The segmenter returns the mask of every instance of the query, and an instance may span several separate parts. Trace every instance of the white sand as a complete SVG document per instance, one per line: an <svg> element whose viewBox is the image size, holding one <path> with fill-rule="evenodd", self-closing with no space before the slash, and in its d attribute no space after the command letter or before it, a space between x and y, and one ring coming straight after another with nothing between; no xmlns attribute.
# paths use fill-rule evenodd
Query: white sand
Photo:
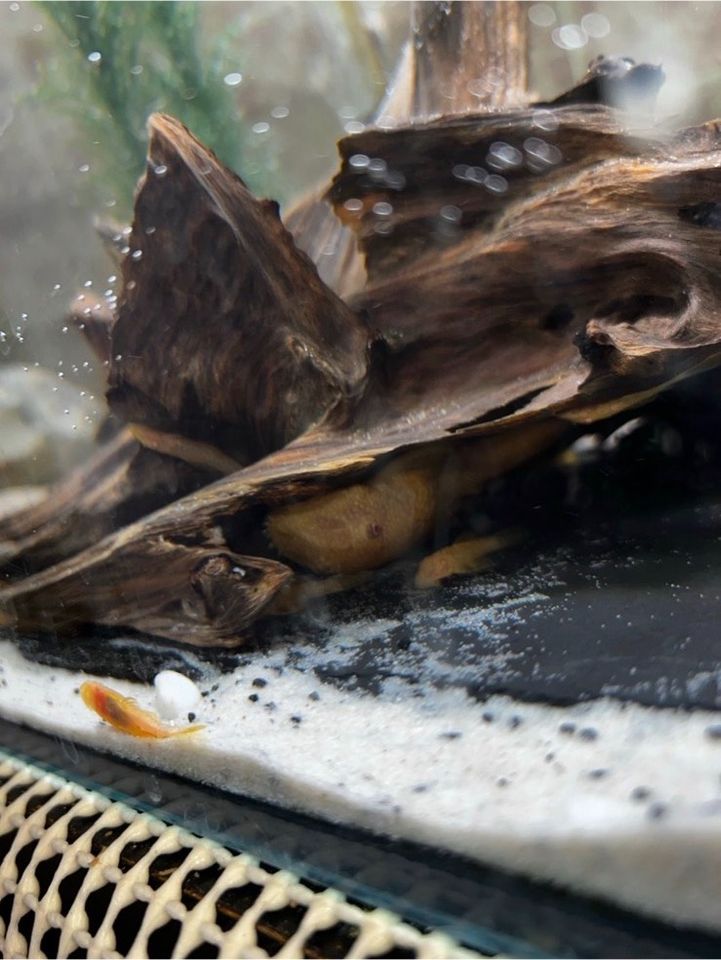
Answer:
<svg viewBox="0 0 721 960"><path fill-rule="evenodd" d="M570 708L520 704L497 696L481 706L457 690L420 698L390 684L382 696L345 692L319 683L312 674L287 668L277 676L278 654L259 655L251 664L225 676L209 671L202 689L219 684L197 707L197 717L208 729L192 738L152 742L136 741L101 724L74 692L81 678L75 673L28 663L10 642L0 642L0 715L162 769L327 818L428 843L608 899L647 914L721 931L721 742L705 732L715 715L626 706L607 700ZM117 681L108 682L148 707L154 707L154 688ZM651 792L645 801L630 797L639 786ZM559 731L560 723L576 723L573 734ZM581 730L595 729L596 739L584 739ZM268 680L265 687L251 686L256 677ZM362 627L347 642L360 642ZM490 710L495 717L489 723L481 716Z"/></svg>

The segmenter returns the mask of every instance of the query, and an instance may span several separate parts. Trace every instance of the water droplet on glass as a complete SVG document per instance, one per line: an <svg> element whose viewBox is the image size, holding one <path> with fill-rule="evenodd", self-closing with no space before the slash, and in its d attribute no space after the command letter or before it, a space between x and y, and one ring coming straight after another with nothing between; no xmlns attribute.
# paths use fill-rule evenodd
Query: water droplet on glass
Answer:
<svg viewBox="0 0 721 960"><path fill-rule="evenodd" d="M557 164L562 161L562 155L559 149L555 145L547 143L544 139L529 137L524 142L524 149L529 157L536 165L536 169Z"/></svg>
<svg viewBox="0 0 721 960"><path fill-rule="evenodd" d="M393 130L397 125L397 119L391 115L385 114L377 118L376 125L379 129L386 130Z"/></svg>
<svg viewBox="0 0 721 960"><path fill-rule="evenodd" d="M581 21L581 26L584 32L590 37L597 39L605 37L610 33L611 27L610 23L607 17L600 13L594 12L583 15Z"/></svg>
<svg viewBox="0 0 721 960"><path fill-rule="evenodd" d="M351 135L358 134L362 133L365 129L365 125L358 121L354 120L350 120L344 125L344 129L347 134Z"/></svg>
<svg viewBox="0 0 721 960"><path fill-rule="evenodd" d="M116 356L115 354L114 360L119 362L120 361L123 359L122 354L117 354Z"/></svg>
<svg viewBox="0 0 721 960"><path fill-rule="evenodd" d="M86 173L90 171L90 165L86 163L79 166L78 170L82 173Z"/></svg>
<svg viewBox="0 0 721 960"><path fill-rule="evenodd" d="M271 117L275 119L283 119L289 116L290 111L288 107L284 106L275 106L271 111Z"/></svg>
<svg viewBox="0 0 721 960"><path fill-rule="evenodd" d="M558 122L556 118L550 110L537 110L533 116L533 125L538 128L547 132L552 132L558 129Z"/></svg>
<svg viewBox="0 0 721 960"><path fill-rule="evenodd" d="M256 123L252 125L252 132L259 134L264 134L270 131L270 124L264 121Z"/></svg>
<svg viewBox="0 0 721 960"><path fill-rule="evenodd" d="M89 53L87 57L88 61L92 63L99 63L102 59L102 55L99 51L94 51Z"/></svg>
<svg viewBox="0 0 721 960"><path fill-rule="evenodd" d="M522 154L518 149L507 143L501 141L492 143L487 156L486 161L488 165L498 170L519 166L522 162L523 158Z"/></svg>
<svg viewBox="0 0 721 960"><path fill-rule="evenodd" d="M458 207L450 204L442 206L439 212L442 219L451 223L459 223L462 218L462 210Z"/></svg>
<svg viewBox="0 0 721 960"><path fill-rule="evenodd" d="M113 274L114 275L110 275L106 278L108 283L112 283L116 282L117 278L117 276Z"/></svg>
<svg viewBox="0 0 721 960"><path fill-rule="evenodd" d="M377 175L381 175L385 173L387 169L386 161L380 158L374 158L369 161L368 169L371 174Z"/></svg>
<svg viewBox="0 0 721 960"><path fill-rule="evenodd" d="M141 249L137 249L132 252L132 259L137 261L141 259L143 254Z"/></svg>
<svg viewBox="0 0 721 960"><path fill-rule="evenodd" d="M243 78L241 73L237 72L231 72L224 76L224 82L227 86L234 87L240 84Z"/></svg>
<svg viewBox="0 0 721 960"><path fill-rule="evenodd" d="M131 75L135 76L139 76L143 72L144 68L142 64L138 64L131 67L130 70Z"/></svg>
<svg viewBox="0 0 721 960"><path fill-rule="evenodd" d="M372 210L375 215L383 217L389 217L393 212L393 205L384 201L379 201L374 204Z"/></svg>
<svg viewBox="0 0 721 960"><path fill-rule="evenodd" d="M566 24L558 28L554 29L552 33L552 39L555 44L562 49L566 50L579 49L586 45L588 41L588 37L580 25L574 24Z"/></svg>
<svg viewBox="0 0 721 960"><path fill-rule="evenodd" d="M70 411L70 410L66 408L63 412L65 416L66 415L69 415Z"/></svg>
<svg viewBox="0 0 721 960"><path fill-rule="evenodd" d="M168 171L167 166L163 164L159 164L153 168L153 171L156 176L161 177L165 175Z"/></svg>
<svg viewBox="0 0 721 960"><path fill-rule="evenodd" d="M130 251L130 246L126 245L122 247L120 251L122 255L127 255Z"/></svg>
<svg viewBox="0 0 721 960"><path fill-rule="evenodd" d="M405 176L399 171L390 171L384 178L386 185L392 189L399 191L404 189L406 182Z"/></svg>
<svg viewBox="0 0 721 960"><path fill-rule="evenodd" d="M64 325L61 329L61 333L66 335L69 329L67 325Z"/></svg>
<svg viewBox="0 0 721 960"><path fill-rule="evenodd" d="M550 26L555 22L556 18L555 12L549 4L543 3L535 3L530 6L528 10L528 18L534 25L544 27Z"/></svg>
<svg viewBox="0 0 721 960"><path fill-rule="evenodd" d="M484 182L484 186L491 192L497 194L502 194L508 189L508 183L504 177L496 174L492 174L487 176Z"/></svg>
<svg viewBox="0 0 721 960"><path fill-rule="evenodd" d="M352 213L360 212L363 208L363 203L360 199L352 198L345 201L343 205L344 209Z"/></svg>
<svg viewBox="0 0 721 960"><path fill-rule="evenodd" d="M92 280L88 280L83 283L83 286L86 288L92 287L93 283Z"/></svg>
<svg viewBox="0 0 721 960"><path fill-rule="evenodd" d="M61 284L59 283L57 283L53 285L53 291L57 291L61 289Z"/></svg>
<svg viewBox="0 0 721 960"><path fill-rule="evenodd" d="M58 378L64 378L64 373L61 371L57 373Z"/></svg>
<svg viewBox="0 0 721 960"><path fill-rule="evenodd" d="M352 168L360 170L368 167L370 161L368 156L364 154L353 154L349 160L349 164Z"/></svg>

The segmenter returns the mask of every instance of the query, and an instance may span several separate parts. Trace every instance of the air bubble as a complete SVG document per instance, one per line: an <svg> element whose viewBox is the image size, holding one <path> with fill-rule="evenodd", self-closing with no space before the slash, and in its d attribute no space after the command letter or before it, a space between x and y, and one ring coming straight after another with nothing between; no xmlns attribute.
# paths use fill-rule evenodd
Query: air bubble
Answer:
<svg viewBox="0 0 721 960"><path fill-rule="evenodd" d="M232 72L227 74L224 78L224 82L227 86L232 87L238 86L242 81L243 78L241 73L236 72Z"/></svg>
<svg viewBox="0 0 721 960"><path fill-rule="evenodd" d="M547 132L552 132L558 129L558 121L550 110L537 110L533 116L533 125L538 128Z"/></svg>
<svg viewBox="0 0 721 960"><path fill-rule="evenodd" d="M375 215L383 217L389 217L393 212L393 205L384 201L379 201L374 204L372 210Z"/></svg>
<svg viewBox="0 0 721 960"><path fill-rule="evenodd" d="M93 283L92 280L88 280L83 283L83 286L86 288L92 287Z"/></svg>
<svg viewBox="0 0 721 960"><path fill-rule="evenodd" d="M360 199L352 198L345 201L343 205L344 209L352 213L356 213L360 212L363 208L363 203Z"/></svg>
<svg viewBox="0 0 721 960"><path fill-rule="evenodd" d="M347 134L352 135L358 134L362 133L365 129L365 124L355 120L350 120L344 125L344 129Z"/></svg>
<svg viewBox="0 0 721 960"><path fill-rule="evenodd" d="M102 59L102 55L99 51L94 51L89 53L87 57L88 61L92 63L99 63Z"/></svg>
<svg viewBox="0 0 721 960"><path fill-rule="evenodd" d="M549 4L543 3L534 3L528 10L528 18L535 26L544 27L550 26L556 21L556 16L553 9Z"/></svg>
<svg viewBox="0 0 721 960"><path fill-rule="evenodd" d="M503 177L496 174L492 174L485 178L484 186L491 192L497 194L503 194L508 188L508 181Z"/></svg>
<svg viewBox="0 0 721 960"><path fill-rule="evenodd" d="M113 274L114 275L110 275L106 278L108 283L112 283L116 282L117 278L117 276Z"/></svg>
<svg viewBox="0 0 721 960"><path fill-rule="evenodd" d="M462 210L458 207L454 205L444 205L439 212L441 218L446 221L452 223L459 223L462 218Z"/></svg>
<svg viewBox="0 0 721 960"><path fill-rule="evenodd" d="M270 124L264 121L253 124L251 128L253 133L260 134L264 134L270 131Z"/></svg>
<svg viewBox="0 0 721 960"><path fill-rule="evenodd" d="M129 72L134 76L138 76L142 74L144 69L143 65L138 64L131 67Z"/></svg>
<svg viewBox="0 0 721 960"><path fill-rule="evenodd" d="M132 259L137 261L141 259L143 255L142 250L138 249L137 249L133 251L131 255Z"/></svg>
<svg viewBox="0 0 721 960"><path fill-rule="evenodd" d="M582 27L576 24L566 24L553 30L552 35L552 39L555 44L562 49L567 50L579 49L586 45L588 41L588 37Z"/></svg>
<svg viewBox="0 0 721 960"><path fill-rule="evenodd" d="M369 166L370 160L368 156L364 154L353 154L349 160L349 165L353 168L358 170L365 169Z"/></svg>
<svg viewBox="0 0 721 960"><path fill-rule="evenodd" d="M156 176L161 177L167 174L168 170L167 166L163 164L160 164L154 167L153 171Z"/></svg>
<svg viewBox="0 0 721 960"><path fill-rule="evenodd" d="M519 166L522 162L523 158L522 154L518 149L507 143L498 141L492 144L488 152L487 161L488 165L496 169L504 169Z"/></svg>
<svg viewBox="0 0 721 960"><path fill-rule="evenodd" d="M540 138L531 137L525 140L523 146L528 156L538 163L545 165L554 165L559 163L562 159L562 155L559 149L555 145L551 144Z"/></svg>
<svg viewBox="0 0 721 960"><path fill-rule="evenodd" d="M277 119L283 119L289 116L290 111L288 107L284 106L277 106L272 109L270 114L272 118Z"/></svg>
<svg viewBox="0 0 721 960"><path fill-rule="evenodd" d="M603 38L609 34L611 29L610 23L607 17L600 13L593 12L584 15L581 20L581 27L588 36L597 39Z"/></svg>
<svg viewBox="0 0 721 960"><path fill-rule="evenodd" d="M59 283L57 283L53 285L53 291L57 291L61 289L61 284Z"/></svg>
<svg viewBox="0 0 721 960"><path fill-rule="evenodd" d="M86 163L78 167L79 172L84 173L86 173L90 171L90 165Z"/></svg>

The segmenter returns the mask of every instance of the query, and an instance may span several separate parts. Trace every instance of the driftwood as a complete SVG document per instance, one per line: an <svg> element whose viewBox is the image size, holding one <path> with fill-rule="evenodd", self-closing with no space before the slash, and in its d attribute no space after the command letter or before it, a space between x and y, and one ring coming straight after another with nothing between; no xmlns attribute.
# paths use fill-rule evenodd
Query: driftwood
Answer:
<svg viewBox="0 0 721 960"><path fill-rule="evenodd" d="M120 301L110 334L108 406L127 427L87 470L63 489L60 517L77 517L95 497L98 524L87 542L70 541L72 555L0 590L0 604L21 628L60 630L90 623L129 627L199 645L238 645L299 570L272 542L273 517L287 505L373 478L399 455L414 451L435 478L449 465L489 477L525 461L578 424L592 422L645 403L671 384L721 363L719 207L721 132L714 122L669 138L628 132L623 113L594 99L588 78L555 104L445 117L390 129L371 129L340 142L341 167L321 202L316 195L290 218L298 244L312 251L312 238L298 236L302 229L327 230L331 213L341 239L333 288L343 290L343 268L354 274L342 299L325 284L279 219L275 204L254 199L241 181L178 122L162 115L151 118L148 170L139 188ZM0 527L16 569L32 550L38 566L57 559L61 535L47 505L45 514L11 519ZM152 495L167 503L185 483L193 492L145 517ZM659 76L629 64L617 79ZM107 480L108 500L93 481L93 470ZM405 69L423 76L412 57ZM367 271L359 281L358 256Z"/></svg>

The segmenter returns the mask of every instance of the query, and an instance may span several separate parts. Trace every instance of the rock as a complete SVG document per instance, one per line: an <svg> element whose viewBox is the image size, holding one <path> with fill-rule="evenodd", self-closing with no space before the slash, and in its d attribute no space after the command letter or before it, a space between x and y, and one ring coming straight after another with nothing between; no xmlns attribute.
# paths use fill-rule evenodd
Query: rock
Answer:
<svg viewBox="0 0 721 960"><path fill-rule="evenodd" d="M76 387L59 379L46 369L24 367L20 364L0 365L0 488L47 483L57 480L89 455L93 448L96 425L93 412L95 402L81 395Z"/></svg>

